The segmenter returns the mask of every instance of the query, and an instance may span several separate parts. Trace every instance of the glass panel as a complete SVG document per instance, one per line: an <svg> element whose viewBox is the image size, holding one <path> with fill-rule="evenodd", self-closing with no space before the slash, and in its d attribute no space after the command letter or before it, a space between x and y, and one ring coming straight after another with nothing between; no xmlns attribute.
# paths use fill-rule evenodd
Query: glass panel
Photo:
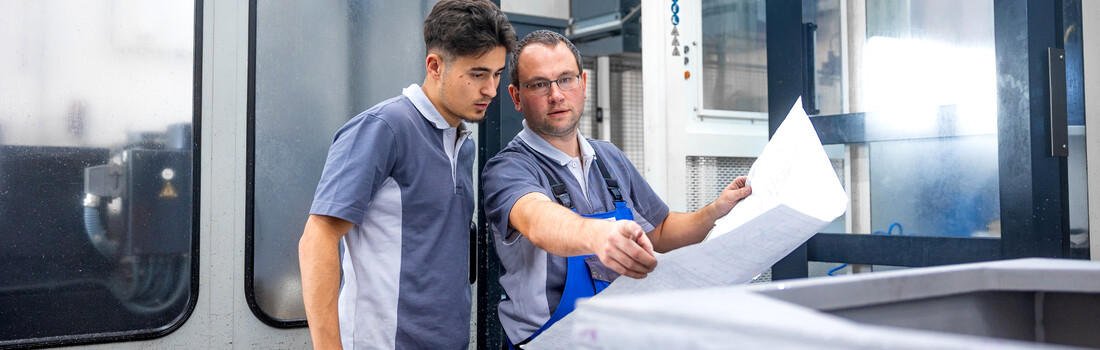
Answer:
<svg viewBox="0 0 1100 350"><path fill-rule="evenodd" d="M436 1L417 1L328 2L266 1L257 3L256 53L254 195L254 240L253 274L255 303L270 317L281 320L304 319L297 248L333 135L350 118L377 103L400 94L409 84L422 82L424 77L422 23ZM393 38L403 38L399 44Z"/></svg>
<svg viewBox="0 0 1100 350"><path fill-rule="evenodd" d="M908 1L880 0L867 0L866 5L866 40L860 46L859 80L855 91L857 103L853 103L853 112L896 112L897 127L904 127L919 123L931 123L935 118L935 106L955 106L958 119L972 120L971 125L992 132L996 131L996 72L994 44L993 1L914 0Z"/></svg>
<svg viewBox="0 0 1100 350"><path fill-rule="evenodd" d="M867 122L868 127L899 128L907 130L940 129L938 114L941 106L952 107L956 132L985 133L989 136L882 142L871 143L868 148L870 171L871 231L892 234L951 236L1000 236L997 131L997 94L992 1L973 1L925 0L901 2L889 0L868 0L867 4L866 41L863 45L860 89L862 104L853 104L855 111L885 112Z"/></svg>
<svg viewBox="0 0 1100 350"><path fill-rule="evenodd" d="M871 231L876 234L993 237L1000 237L1000 217L999 186L996 135L989 136L878 142L870 144Z"/></svg>
<svg viewBox="0 0 1100 350"><path fill-rule="evenodd" d="M126 337L159 331L181 321L191 297L193 213L192 136L195 47L195 3L191 1L94 0L90 1L28 0L6 2L0 14L0 48L0 156L0 346L109 337Z"/></svg>
<svg viewBox="0 0 1100 350"><path fill-rule="evenodd" d="M702 0L702 43L703 85L701 90L704 109L755 112L767 112L767 71L765 13L765 0Z"/></svg>
<svg viewBox="0 0 1100 350"><path fill-rule="evenodd" d="M838 0L804 0L803 5L803 22L816 24L815 39L814 65L815 71L816 105L819 115L830 115L843 113L842 45L841 10L842 2Z"/></svg>
<svg viewBox="0 0 1100 350"><path fill-rule="evenodd" d="M818 23L831 23L824 16L838 16L843 12L847 19L847 38L864 38L847 42L849 65L847 102L850 112L867 112L863 123L868 135L902 134L949 135L945 137L849 144L842 154L849 160L846 171L851 177L851 208L847 227L830 226L823 232L844 232L971 237L1000 237L1000 211L997 124L997 74L992 1L913 0L909 1L868 0L848 4L841 12L825 11L832 2L804 1L804 7L816 6ZM844 90L826 89L820 85L835 69L823 63L822 36L832 32L819 28L817 62L819 101L821 110L834 109L843 98L826 97L825 91L839 97Z"/></svg>

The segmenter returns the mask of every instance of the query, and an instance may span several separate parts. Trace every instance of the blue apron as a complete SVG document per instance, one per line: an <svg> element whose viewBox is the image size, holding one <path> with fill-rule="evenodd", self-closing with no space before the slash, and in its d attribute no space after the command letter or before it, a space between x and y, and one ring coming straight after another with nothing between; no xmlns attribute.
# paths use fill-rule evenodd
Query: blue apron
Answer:
<svg viewBox="0 0 1100 350"><path fill-rule="evenodd" d="M529 337L516 345L522 345L529 342L559 320L574 310L577 299L591 297L605 289L619 274L602 264L596 255L567 257L567 273L563 293L555 311L547 322ZM584 215L582 217L608 220L612 221L621 220L633 220L632 212L623 199L617 181L611 178L602 161L597 157L594 161L598 167L604 180L606 187L613 199L615 209L608 212ZM551 184L551 189L558 203L576 212L575 208L564 183L556 176L547 171L547 176ZM507 338L509 349L516 349L511 340Z"/></svg>

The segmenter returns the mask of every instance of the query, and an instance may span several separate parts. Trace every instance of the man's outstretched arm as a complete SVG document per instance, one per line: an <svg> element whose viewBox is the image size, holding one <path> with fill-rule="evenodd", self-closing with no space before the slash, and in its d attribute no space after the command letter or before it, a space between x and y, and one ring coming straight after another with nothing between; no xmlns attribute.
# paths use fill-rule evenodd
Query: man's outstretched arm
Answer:
<svg viewBox="0 0 1100 350"><path fill-rule="evenodd" d="M633 278L643 278L655 268L657 262L649 239L638 224L630 220L611 221L586 218L552 201L544 193L533 192L520 197L513 206L509 214L509 223L535 245L553 254L561 256L573 256L593 254L597 255L603 264L617 272Z"/></svg>

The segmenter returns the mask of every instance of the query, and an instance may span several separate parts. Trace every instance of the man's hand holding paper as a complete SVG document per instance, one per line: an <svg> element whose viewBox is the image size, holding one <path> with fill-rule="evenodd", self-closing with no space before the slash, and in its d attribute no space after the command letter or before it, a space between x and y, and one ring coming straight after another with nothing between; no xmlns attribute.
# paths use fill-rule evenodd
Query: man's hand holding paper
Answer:
<svg viewBox="0 0 1100 350"><path fill-rule="evenodd" d="M715 209L718 211L719 216L726 216L735 206L752 193L751 187L747 185L748 177L742 176L737 178L728 185L714 202Z"/></svg>

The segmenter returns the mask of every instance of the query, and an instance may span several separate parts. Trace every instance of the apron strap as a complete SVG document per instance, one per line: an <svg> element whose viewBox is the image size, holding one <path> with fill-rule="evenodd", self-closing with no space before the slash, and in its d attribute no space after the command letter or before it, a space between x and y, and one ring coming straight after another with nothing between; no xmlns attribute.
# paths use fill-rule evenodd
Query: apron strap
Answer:
<svg viewBox="0 0 1100 350"><path fill-rule="evenodd" d="M594 161L599 169L604 180L606 187L613 198L613 202L623 202L623 198L617 181L612 178L601 159L598 155L594 160Z"/></svg>
<svg viewBox="0 0 1100 350"><path fill-rule="evenodd" d="M575 211L575 207L566 186L559 176L545 168L540 167L550 184L551 190L555 198L559 203L567 208ZM623 202L623 197L617 180L613 179L599 156L593 160L600 172L608 191L611 195L614 203Z"/></svg>
<svg viewBox="0 0 1100 350"><path fill-rule="evenodd" d="M546 168L540 167L550 184L552 193L557 201L562 205L571 210L576 211L575 207L564 182L555 174L551 171L546 170Z"/></svg>

